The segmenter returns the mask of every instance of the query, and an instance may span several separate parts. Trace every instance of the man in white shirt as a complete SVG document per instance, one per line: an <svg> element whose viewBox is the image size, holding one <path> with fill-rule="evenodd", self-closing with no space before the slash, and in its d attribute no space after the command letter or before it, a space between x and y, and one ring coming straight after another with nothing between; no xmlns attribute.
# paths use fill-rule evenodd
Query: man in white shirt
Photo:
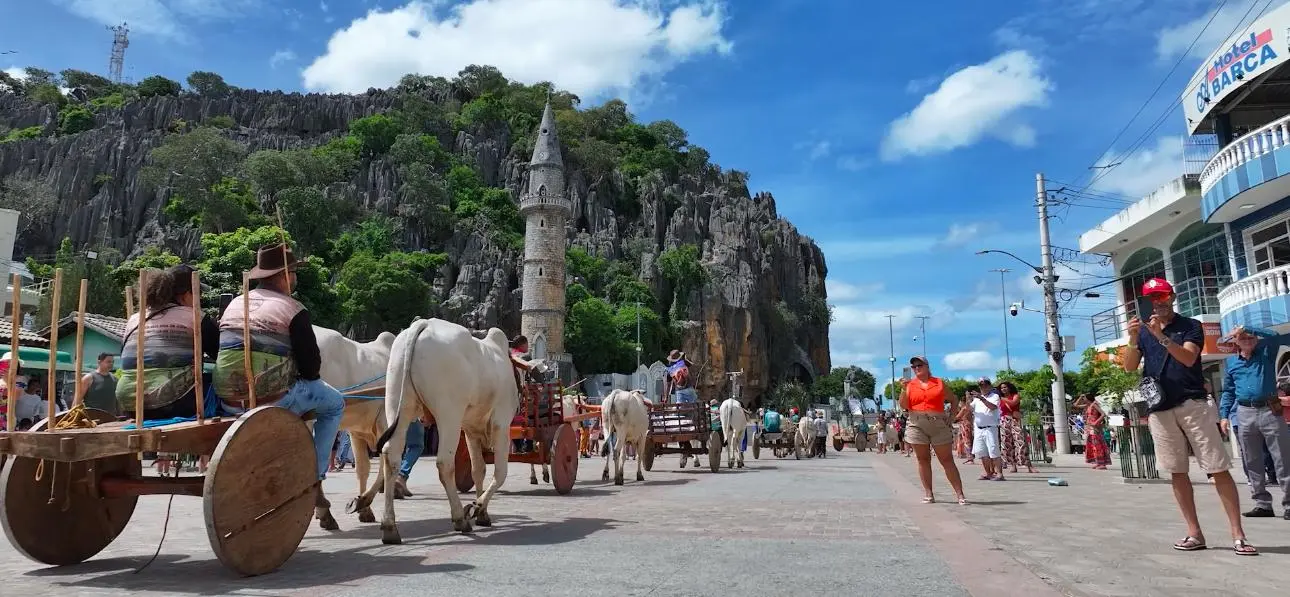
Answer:
<svg viewBox="0 0 1290 597"><path fill-rule="evenodd" d="M15 385L20 393L16 401L16 418L20 421L27 418L33 424L46 418L47 410L46 402L38 395L31 393L28 389L28 377L19 375L15 380Z"/></svg>
<svg viewBox="0 0 1290 597"><path fill-rule="evenodd" d="M1001 414L999 409L1000 397L993 387L989 379L983 377L978 382L979 391L971 400L974 416L974 431L973 454L980 459L985 473L979 479L1005 481L1000 463L999 427Z"/></svg>
<svg viewBox="0 0 1290 597"><path fill-rule="evenodd" d="M825 458L826 450L826 443L828 435L828 422L823 415L823 411L817 411L816 417L813 421L815 436L816 456L820 458Z"/></svg>

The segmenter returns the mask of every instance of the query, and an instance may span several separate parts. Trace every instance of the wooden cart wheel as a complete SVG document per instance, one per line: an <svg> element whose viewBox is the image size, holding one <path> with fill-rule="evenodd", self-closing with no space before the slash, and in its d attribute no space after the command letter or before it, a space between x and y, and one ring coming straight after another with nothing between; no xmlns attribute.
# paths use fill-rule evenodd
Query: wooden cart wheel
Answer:
<svg viewBox="0 0 1290 597"><path fill-rule="evenodd" d="M646 472L651 471L654 458L654 443L651 437L647 434L642 447L640 456L642 466Z"/></svg>
<svg viewBox="0 0 1290 597"><path fill-rule="evenodd" d="M464 431L460 435L456 453L454 457L454 469L456 486L458 491L462 493L471 491L474 486L474 482L471 469L472 465L466 441L464 435Z"/></svg>
<svg viewBox="0 0 1290 597"><path fill-rule="evenodd" d="M561 425L556 430L551 445L551 459L550 468L552 477L551 482L559 495L566 495L571 492L576 481L579 459L577 434L573 429L571 425L566 423Z"/></svg>
<svg viewBox="0 0 1290 597"><path fill-rule="evenodd" d="M311 522L319 485L313 437L305 423L291 411L275 406L260 406L241 415L221 438L208 465L203 492L204 512L208 538L217 558L228 568L246 577L275 571L295 553Z"/></svg>
<svg viewBox="0 0 1290 597"><path fill-rule="evenodd" d="M760 451L760 445L761 441L760 434L756 434L758 435L754 435L752 448L752 452L754 459L759 459Z"/></svg>
<svg viewBox="0 0 1290 597"><path fill-rule="evenodd" d="M832 442L835 450L839 452L843 450L844 444L843 440L841 438L835 437Z"/></svg>
<svg viewBox="0 0 1290 597"><path fill-rule="evenodd" d="M14 548L32 560L51 565L68 565L80 563L94 556L107 546L124 530L135 509L138 497L104 499L97 497L98 480L107 473L137 477L141 472L141 465L135 453L76 463L45 462L40 481L35 478L41 460L11 456L0 474L0 525ZM99 423L117 420L111 414L95 409L85 409L86 416ZM30 431L41 431L46 427L46 421L40 421ZM54 504L50 504L52 484ZM65 412L56 415L55 419L61 419Z"/></svg>
<svg viewBox="0 0 1290 597"><path fill-rule="evenodd" d="M720 431L712 431L708 441L708 453L710 461L710 466L711 472L715 473L719 471L721 462L722 452L722 435Z"/></svg>

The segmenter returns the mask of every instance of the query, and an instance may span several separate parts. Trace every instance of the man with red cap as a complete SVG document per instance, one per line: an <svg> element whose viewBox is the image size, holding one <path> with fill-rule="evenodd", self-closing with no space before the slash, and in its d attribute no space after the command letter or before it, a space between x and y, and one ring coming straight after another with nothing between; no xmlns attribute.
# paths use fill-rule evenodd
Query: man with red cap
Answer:
<svg viewBox="0 0 1290 597"><path fill-rule="evenodd" d="M1242 526L1238 491L1230 473L1231 460L1223 446L1216 408L1209 403L1200 361L1204 335L1200 321L1176 313L1173 308L1175 294L1170 282L1160 278L1152 278L1144 283L1141 294L1151 302L1151 313L1140 313L1128 322L1128 345L1124 353L1123 368L1130 373L1142 368L1141 392L1148 405L1148 419L1159 469L1170 473L1174 495L1187 526L1188 535L1173 545L1179 551L1205 549L1206 542L1198 520L1192 484L1188 474L1189 463L1188 446L1193 451L1201 469L1211 475L1228 519L1235 553L1239 555L1255 555L1259 552L1247 542Z"/></svg>

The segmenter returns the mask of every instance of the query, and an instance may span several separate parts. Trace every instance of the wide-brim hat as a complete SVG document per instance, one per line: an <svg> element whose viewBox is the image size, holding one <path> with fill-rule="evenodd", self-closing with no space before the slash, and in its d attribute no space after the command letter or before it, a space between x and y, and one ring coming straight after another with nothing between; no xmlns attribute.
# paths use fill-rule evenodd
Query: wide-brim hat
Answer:
<svg viewBox="0 0 1290 597"><path fill-rule="evenodd" d="M667 358L668 363L674 363L683 358L684 355L681 351L673 349L668 355Z"/></svg>
<svg viewBox="0 0 1290 597"><path fill-rule="evenodd" d="M256 264L247 275L252 279L261 279L271 277L286 270L294 271L298 263L291 249L280 243L257 250Z"/></svg>

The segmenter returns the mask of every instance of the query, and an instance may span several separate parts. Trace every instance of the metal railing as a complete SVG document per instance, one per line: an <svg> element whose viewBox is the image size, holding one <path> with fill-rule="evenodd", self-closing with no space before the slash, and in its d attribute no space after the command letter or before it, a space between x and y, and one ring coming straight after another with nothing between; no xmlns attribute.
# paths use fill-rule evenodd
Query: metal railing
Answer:
<svg viewBox="0 0 1290 597"><path fill-rule="evenodd" d="M1229 285L1217 294L1221 313L1229 313L1243 307L1262 300L1290 294L1290 265L1285 265L1247 276Z"/></svg>
<svg viewBox="0 0 1290 597"><path fill-rule="evenodd" d="M1112 434L1115 445L1114 450L1119 460L1121 476L1127 479L1156 479L1160 478L1159 472L1156 467L1156 458L1154 452L1154 444L1147 424L1135 424L1116 427L1112 429Z"/></svg>
<svg viewBox="0 0 1290 597"><path fill-rule="evenodd" d="M1196 276L1174 285L1177 298L1175 305L1177 312L1188 317L1198 317L1204 315L1218 315L1229 310L1222 303L1225 289L1233 287L1230 276ZM1095 314L1090 317L1094 344L1099 344L1119 340L1127 336L1127 322L1138 315L1136 301L1131 301L1110 308Z"/></svg>
<svg viewBox="0 0 1290 597"><path fill-rule="evenodd" d="M1025 426L1024 430L1027 440L1027 447L1029 456L1029 460L1032 464L1045 463L1052 463L1052 458L1049 452L1047 438L1044 426Z"/></svg>
<svg viewBox="0 0 1290 597"><path fill-rule="evenodd" d="M1274 121L1239 138L1216 153L1201 171L1199 178L1202 194L1207 193L1223 176L1241 166L1290 143L1290 114Z"/></svg>

